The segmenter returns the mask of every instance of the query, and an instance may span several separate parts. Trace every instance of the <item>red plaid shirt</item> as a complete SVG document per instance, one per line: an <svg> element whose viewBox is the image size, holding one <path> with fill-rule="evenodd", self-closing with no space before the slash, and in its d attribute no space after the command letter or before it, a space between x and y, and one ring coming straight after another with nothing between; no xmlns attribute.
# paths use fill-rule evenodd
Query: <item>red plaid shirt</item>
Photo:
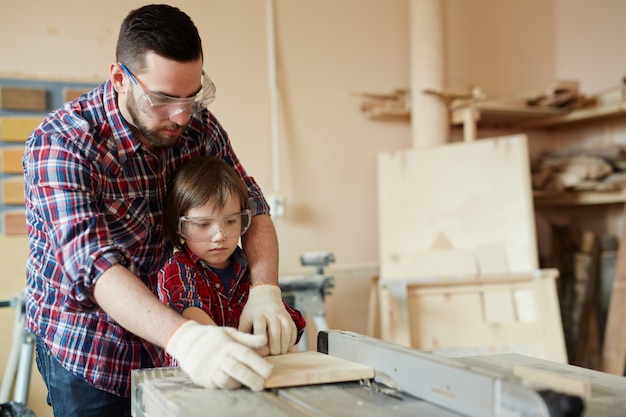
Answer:
<svg viewBox="0 0 626 417"><path fill-rule="evenodd" d="M180 251L176 252L172 258L168 260L158 274L158 295L163 302L180 312L189 307L197 307L209 315L217 325L238 328L241 313L247 301L251 283L247 266L248 262L242 250L238 247L230 258L233 266L234 276L228 292L224 287L218 275L200 258L184 244ZM285 305L298 330L298 342L307 323L301 313L285 303ZM178 364L170 357L168 365L173 366Z"/></svg>
<svg viewBox="0 0 626 417"><path fill-rule="evenodd" d="M156 295L156 278L158 270L172 254L171 246L166 244L163 213L163 202L167 178L178 166L195 156L210 155L222 158L237 170L248 187L253 214L269 213L269 208L253 178L247 175L234 152L227 135L212 113L204 111L192 117L188 128L177 144L157 156L145 151L124 120L117 106L117 97L111 83L107 81L86 95L49 114L27 140L23 159L27 227L30 240L30 253L27 263L26 309L28 330L43 339L63 366L97 388L126 397L130 396L132 370L140 367L142 351L147 351L156 366L162 358L161 350L122 328L96 305L93 295L94 284L105 270L117 263L131 269Z"/></svg>

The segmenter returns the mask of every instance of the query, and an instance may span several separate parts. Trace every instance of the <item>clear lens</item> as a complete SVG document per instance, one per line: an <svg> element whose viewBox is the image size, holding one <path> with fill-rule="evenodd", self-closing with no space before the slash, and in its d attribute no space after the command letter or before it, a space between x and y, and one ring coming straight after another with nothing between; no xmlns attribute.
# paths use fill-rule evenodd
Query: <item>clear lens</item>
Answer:
<svg viewBox="0 0 626 417"><path fill-rule="evenodd" d="M225 237L238 237L244 233L249 227L251 220L251 213L249 209L242 212L220 216L202 217L194 217L182 216L179 218L178 229L179 234L186 240L194 242L210 242L220 231Z"/></svg>
<svg viewBox="0 0 626 417"><path fill-rule="evenodd" d="M215 98L216 88L213 82L204 71L202 73L201 88L200 92L193 97L185 98L176 98L153 92L145 92L130 71L122 64L120 64L122 69L129 77L137 89L135 91L138 93L137 102L139 109L149 117L157 119L167 119L175 116L181 113L184 113L190 116L199 112L207 108L209 104L213 102Z"/></svg>

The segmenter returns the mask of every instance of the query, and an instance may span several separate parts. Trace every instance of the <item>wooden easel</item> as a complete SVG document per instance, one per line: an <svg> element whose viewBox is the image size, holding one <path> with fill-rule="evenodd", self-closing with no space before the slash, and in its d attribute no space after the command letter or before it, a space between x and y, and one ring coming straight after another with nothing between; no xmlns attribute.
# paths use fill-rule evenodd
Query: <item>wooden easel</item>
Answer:
<svg viewBox="0 0 626 417"><path fill-rule="evenodd" d="M602 356L602 370L605 372L622 376L626 365L626 254L626 226L622 232L622 234L619 246L614 280L611 295L607 317ZM626 206L625 204L624 218L626 219Z"/></svg>

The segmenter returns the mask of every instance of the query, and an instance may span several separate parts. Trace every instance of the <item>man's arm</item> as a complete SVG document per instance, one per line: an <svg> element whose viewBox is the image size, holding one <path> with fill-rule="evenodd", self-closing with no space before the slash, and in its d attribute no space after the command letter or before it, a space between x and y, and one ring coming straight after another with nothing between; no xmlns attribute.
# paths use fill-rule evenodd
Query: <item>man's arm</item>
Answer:
<svg viewBox="0 0 626 417"><path fill-rule="evenodd" d="M169 336L181 325L188 320L158 300L158 299L141 280L123 266L118 264L106 270L97 280L94 289L94 297L100 307L124 328L141 337L161 347L165 347Z"/></svg>
<svg viewBox="0 0 626 417"><path fill-rule="evenodd" d="M252 332L256 334L267 334L270 353L274 355L285 353L291 350L297 338L297 329L290 315L283 304L280 287L278 285L278 245L276 233L270 216L262 214L253 217L250 228L242 237L243 250L247 255L252 286L250 290L249 297L240 317L239 330L243 332Z"/></svg>
<svg viewBox="0 0 626 417"><path fill-rule="evenodd" d="M263 389L265 379L270 375L272 367L261 358L260 354L267 354L265 346L267 340L264 335L251 335L241 333L232 328L212 325L202 325L193 320L189 320L165 305L133 274L123 266L116 264L105 271L95 283L94 294L97 303L120 325L133 333L162 347L179 361L181 367L195 383L207 387L216 387L234 389L243 384L256 391Z"/></svg>
<svg viewBox="0 0 626 417"><path fill-rule="evenodd" d="M270 215L261 214L252 217L251 225L242 238L242 247L248 259L252 286L267 284L278 286L278 242L276 232Z"/></svg>

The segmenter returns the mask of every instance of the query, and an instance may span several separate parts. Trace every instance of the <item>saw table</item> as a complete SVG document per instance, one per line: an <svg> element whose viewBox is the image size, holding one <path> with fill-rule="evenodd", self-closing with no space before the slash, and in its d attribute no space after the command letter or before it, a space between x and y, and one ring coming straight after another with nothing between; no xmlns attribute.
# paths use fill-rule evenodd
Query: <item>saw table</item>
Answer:
<svg viewBox="0 0 626 417"><path fill-rule="evenodd" d="M318 352L373 368L374 378L352 381L268 389L258 393L245 389L229 391L205 389L194 384L181 369L162 368L133 371L132 405L134 417L269 416L273 417L290 416L350 416L492 417L554 417L559 416L614 417L626 415L626 378L517 354L504 354L451 358L404 347L350 332L332 330L320 332L318 339Z"/></svg>

